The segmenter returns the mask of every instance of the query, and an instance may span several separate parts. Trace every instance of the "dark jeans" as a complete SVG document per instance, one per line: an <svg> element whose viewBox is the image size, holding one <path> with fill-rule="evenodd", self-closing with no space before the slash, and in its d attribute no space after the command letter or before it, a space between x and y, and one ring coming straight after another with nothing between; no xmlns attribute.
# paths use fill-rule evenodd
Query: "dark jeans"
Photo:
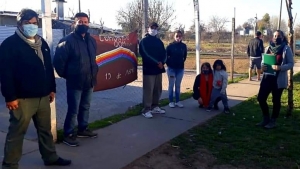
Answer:
<svg viewBox="0 0 300 169"><path fill-rule="evenodd" d="M280 112L281 104L281 97L284 89L282 88L278 88L277 85L277 77L272 75L264 75L260 85L260 87L257 99L259 103L261 109L264 116L269 118L270 117L268 104L267 103L267 99L270 93L272 93L273 99L272 97L273 107L273 112L271 118L275 119L278 118Z"/></svg>
<svg viewBox="0 0 300 169"><path fill-rule="evenodd" d="M221 89L219 89L213 88L212 90L210 102L208 107L211 108L212 108L217 100L218 98L218 102L221 98L224 108L229 108L228 104L228 100L226 92L224 93L226 94L222 94L221 91Z"/></svg>
<svg viewBox="0 0 300 169"><path fill-rule="evenodd" d="M4 151L4 157L2 167L2 169L18 169L18 163L22 155L23 141L31 119L32 118L37 131L38 137L39 150L43 160L50 163L56 161L58 158L55 148L51 131L51 111L50 107L49 96L38 98L32 98L18 99L19 103L19 106L16 110L10 111L10 123L6 139Z"/></svg>
<svg viewBox="0 0 300 169"><path fill-rule="evenodd" d="M78 129L79 131L83 131L87 129L88 125L89 115L90 104L92 96L93 90L93 88L88 88L90 89L80 90L67 89L67 97L68 109L66 117L64 124L64 135L67 136L71 134L74 134L75 122L75 121L77 117L78 125Z"/></svg>

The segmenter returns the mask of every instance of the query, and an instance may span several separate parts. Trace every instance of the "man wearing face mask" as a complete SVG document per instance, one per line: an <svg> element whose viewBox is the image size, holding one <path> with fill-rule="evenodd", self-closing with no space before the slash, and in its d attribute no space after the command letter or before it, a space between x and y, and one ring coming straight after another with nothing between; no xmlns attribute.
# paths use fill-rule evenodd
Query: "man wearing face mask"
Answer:
<svg viewBox="0 0 300 169"><path fill-rule="evenodd" d="M97 137L97 134L88 129L88 124L90 104L94 86L96 85L96 76L98 71L98 67L96 63L96 47L97 47L95 39L88 34L89 24L89 19L87 14L83 13L78 13L75 15L74 28L75 28L73 32L61 40L57 47L54 58L54 66L56 71L59 76L66 79L68 109L64 124L64 138L63 143L73 147L78 146L79 144L75 137L89 138L93 138ZM78 119L78 130L75 134L75 120Z"/></svg>
<svg viewBox="0 0 300 169"><path fill-rule="evenodd" d="M277 125L275 123L279 115L281 107L281 97L284 89L286 89L288 85L288 78L287 74L288 70L292 68L294 64L293 54L290 47L288 46L287 39L284 34L280 29L274 32L273 40L267 48L265 53L271 54L275 55L276 59L276 64L272 65L272 69L276 71L276 75L264 73L263 78L261 82L259 92L257 97L261 110L263 114L263 120L256 125L269 129L273 128ZM269 112L269 107L267 103L267 99L270 93L272 93L273 110L271 118ZM268 68L262 64L263 72Z"/></svg>
<svg viewBox="0 0 300 169"><path fill-rule="evenodd" d="M147 118L151 118L153 117L152 113L159 114L164 114L165 110L161 109L159 106L159 102L162 90L162 75L165 71L164 65L166 61L166 51L163 43L160 39L156 37L157 34L158 24L154 22L149 25L148 32L145 36L141 41L139 45L139 52L142 58L143 70L143 102L144 108L142 111L142 115Z"/></svg>
<svg viewBox="0 0 300 169"><path fill-rule="evenodd" d="M45 165L58 165L63 166L72 164L70 160L66 160L59 157L56 152L51 131L51 122L50 113L51 115L50 103L54 100L56 89L55 78L51 60L50 48L43 38L37 35L38 29L38 14L34 11L30 9L23 9L17 16L17 22L18 26L14 35L11 36L4 40L0 47L0 68L1 90L6 102L6 106L10 113L10 122L4 150L4 156L2 166L3 169L17 169L19 161L22 155L23 140L31 119L33 119L38 135L39 150Z"/></svg>

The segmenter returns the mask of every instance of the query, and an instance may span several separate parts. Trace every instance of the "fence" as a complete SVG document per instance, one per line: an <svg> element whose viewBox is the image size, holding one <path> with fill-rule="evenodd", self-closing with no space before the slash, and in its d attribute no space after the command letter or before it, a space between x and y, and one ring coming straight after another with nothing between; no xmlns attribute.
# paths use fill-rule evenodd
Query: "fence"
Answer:
<svg viewBox="0 0 300 169"><path fill-rule="evenodd" d="M90 111L90 122L108 117L112 115L117 114L125 113L129 108L142 102L142 67L138 67L138 79L124 87L117 88L103 91L95 92L93 95ZM63 127L64 120L66 115L67 109L66 93L65 80L56 76L57 91L55 103L56 105L57 128L60 129ZM183 80L182 79L181 91L184 92L192 89L194 81L196 74L194 70L186 70ZM14 33L16 27L6 27L0 26L0 44L6 38ZM53 29L53 40L54 50L58 42L63 36L63 29ZM166 74L163 74L163 87L162 98L168 98L168 79ZM39 28L39 34L42 35L42 30Z"/></svg>

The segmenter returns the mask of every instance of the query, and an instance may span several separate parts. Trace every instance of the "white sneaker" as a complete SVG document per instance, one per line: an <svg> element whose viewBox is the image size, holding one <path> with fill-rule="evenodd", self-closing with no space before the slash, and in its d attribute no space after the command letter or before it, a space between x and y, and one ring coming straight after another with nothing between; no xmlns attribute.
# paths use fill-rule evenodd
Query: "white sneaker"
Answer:
<svg viewBox="0 0 300 169"><path fill-rule="evenodd" d="M153 116L151 112L151 110L148 111L144 113L141 114L146 118L152 118Z"/></svg>
<svg viewBox="0 0 300 169"><path fill-rule="evenodd" d="M165 110L164 110L159 107L155 107L152 111L152 113L157 114L165 114Z"/></svg>
<svg viewBox="0 0 300 169"><path fill-rule="evenodd" d="M181 102L178 102L174 104L180 108L183 108L184 107L182 103Z"/></svg>
<svg viewBox="0 0 300 169"><path fill-rule="evenodd" d="M170 102L169 105L170 108L175 108L175 103L174 102Z"/></svg>

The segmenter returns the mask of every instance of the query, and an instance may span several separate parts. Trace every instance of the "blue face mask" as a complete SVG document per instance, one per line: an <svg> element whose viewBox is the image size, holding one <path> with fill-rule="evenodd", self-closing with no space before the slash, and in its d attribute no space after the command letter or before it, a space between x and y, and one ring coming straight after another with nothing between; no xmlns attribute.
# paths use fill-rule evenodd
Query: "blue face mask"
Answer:
<svg viewBox="0 0 300 169"><path fill-rule="evenodd" d="M37 34L38 30L38 26L34 24L27 24L23 25L23 32L25 36L29 37L33 37Z"/></svg>

